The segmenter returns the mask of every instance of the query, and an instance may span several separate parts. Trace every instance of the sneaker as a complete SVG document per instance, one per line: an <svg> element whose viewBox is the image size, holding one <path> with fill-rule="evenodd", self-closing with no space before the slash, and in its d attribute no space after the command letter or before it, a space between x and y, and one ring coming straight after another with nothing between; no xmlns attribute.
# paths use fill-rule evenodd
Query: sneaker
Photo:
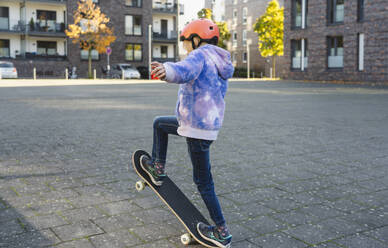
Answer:
<svg viewBox="0 0 388 248"><path fill-rule="evenodd" d="M197 230L201 236L201 237L210 242L211 242L219 247L224 248L230 248L231 246L232 235L230 235L226 237L224 237L217 231L215 226L210 226L205 224L201 222L200 221L197 225Z"/></svg>
<svg viewBox="0 0 388 248"><path fill-rule="evenodd" d="M143 170L147 173L151 180L156 186L160 186L162 185L163 177L167 176L164 174L158 174L155 168L154 169L154 164L153 164L151 159L147 156L144 155L140 157L140 164Z"/></svg>

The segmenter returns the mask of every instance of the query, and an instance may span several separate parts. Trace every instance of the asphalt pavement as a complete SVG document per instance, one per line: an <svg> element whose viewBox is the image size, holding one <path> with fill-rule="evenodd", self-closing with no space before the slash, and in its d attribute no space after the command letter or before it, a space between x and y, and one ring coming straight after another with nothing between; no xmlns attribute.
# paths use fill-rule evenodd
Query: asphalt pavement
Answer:
<svg viewBox="0 0 388 248"><path fill-rule="evenodd" d="M388 246L388 88L354 85L341 85L276 81L251 81L231 82L226 98L226 110L224 124L218 139L211 147L211 161L216 190L233 237L233 248L262 247L274 248L309 247L335 247L382 248ZM180 242L180 235L185 233L183 226L150 189L137 193L135 186L138 176L127 168L131 153L137 149L152 150L152 121L157 116L174 114L178 85L138 82L127 84L116 84L100 81L86 85L41 84L39 88L25 85L0 88L0 247L179 247L185 247ZM184 137L170 137L166 171L183 191L207 217L207 211L192 181L192 170ZM195 244L188 247L201 247Z"/></svg>

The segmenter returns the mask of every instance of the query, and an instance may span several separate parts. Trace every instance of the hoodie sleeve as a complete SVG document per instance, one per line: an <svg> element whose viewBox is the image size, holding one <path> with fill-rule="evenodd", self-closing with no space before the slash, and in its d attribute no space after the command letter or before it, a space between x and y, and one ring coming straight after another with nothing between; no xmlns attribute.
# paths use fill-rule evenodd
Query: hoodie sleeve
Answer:
<svg viewBox="0 0 388 248"><path fill-rule="evenodd" d="M203 53L197 50L190 53L185 60L176 63L168 62L163 64L165 68L166 72L166 76L164 80L170 83L184 84L190 82L194 80L199 76L202 71L204 64L204 58Z"/></svg>

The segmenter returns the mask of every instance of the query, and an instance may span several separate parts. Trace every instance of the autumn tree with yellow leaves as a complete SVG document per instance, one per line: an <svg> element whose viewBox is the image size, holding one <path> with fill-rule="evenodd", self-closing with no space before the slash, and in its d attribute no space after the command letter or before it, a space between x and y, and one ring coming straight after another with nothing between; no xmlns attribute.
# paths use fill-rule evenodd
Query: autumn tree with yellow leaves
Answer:
<svg viewBox="0 0 388 248"><path fill-rule="evenodd" d="M283 56L284 44L283 45L284 24L284 7L280 8L280 6L277 0L272 0L268 5L266 11L257 21L254 25L254 31L258 33L259 50L262 56L265 57L272 56L273 68L274 77L276 77L276 56Z"/></svg>
<svg viewBox="0 0 388 248"><path fill-rule="evenodd" d="M71 39L74 44L79 44L81 49L88 51L88 74L89 78L92 78L92 58L91 54L94 49L100 54L105 52L107 47L117 39L113 34L113 29L107 26L110 20L105 14L101 12L100 8L94 4L92 0L82 0L79 1L77 10L74 13L74 24L69 25L69 28L65 31L67 36Z"/></svg>

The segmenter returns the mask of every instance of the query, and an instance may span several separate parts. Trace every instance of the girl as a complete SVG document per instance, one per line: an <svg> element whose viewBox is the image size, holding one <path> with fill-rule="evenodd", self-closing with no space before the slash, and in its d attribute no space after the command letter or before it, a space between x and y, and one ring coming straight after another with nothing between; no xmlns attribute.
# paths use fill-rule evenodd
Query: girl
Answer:
<svg viewBox="0 0 388 248"><path fill-rule="evenodd" d="M168 135L172 134L186 137L189 153L193 167L193 179L199 191L216 226L209 226L198 222L197 229L202 237L220 247L230 247L232 236L229 232L217 197L215 193L209 156L210 145L216 139L223 122L225 106L224 98L228 87L228 79L232 77L234 71L229 52L216 46L219 38L219 31L218 26L208 19L199 19L190 23L183 29L180 38L188 55L186 59L177 63L168 62L163 64L156 62L152 63L152 75L168 82L180 84L176 109L176 116L156 117L153 124L154 135L153 139L152 160L146 156L141 157L141 166L149 175L154 184L158 186L162 185L163 181L166 159L168 140Z"/></svg>

